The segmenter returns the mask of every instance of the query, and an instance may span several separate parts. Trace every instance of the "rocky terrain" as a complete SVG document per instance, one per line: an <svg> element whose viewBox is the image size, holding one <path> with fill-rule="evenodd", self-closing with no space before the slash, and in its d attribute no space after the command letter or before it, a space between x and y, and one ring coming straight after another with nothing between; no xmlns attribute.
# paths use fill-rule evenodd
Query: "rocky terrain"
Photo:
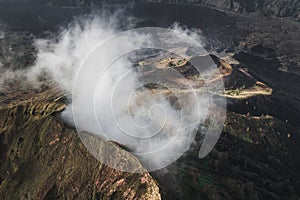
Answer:
<svg viewBox="0 0 300 200"><path fill-rule="evenodd" d="M253 13L264 16L285 17L292 18L298 20L300 19L299 12L300 14L300 5L299 1L295 0L246 0L189 0L149 0L148 2L174 3L181 4L205 5L222 10L246 14Z"/></svg>
<svg viewBox="0 0 300 200"><path fill-rule="evenodd" d="M1 121L0 129L1 133L1 153L0 190L2 199L161 199L159 189L156 181L151 177L149 173L137 174L123 173L103 165L88 153L78 136L76 130L60 120L57 114L62 111L65 107L63 96L55 86L50 85L47 87L28 91L20 90L6 91L2 94L0 99L1 103L0 111ZM132 154L127 153L127 163L136 167L137 170L142 167L139 161ZM114 143L102 143L107 148L113 148L116 153L124 154L124 150ZM115 153L112 158L106 158L112 160L116 157Z"/></svg>
<svg viewBox="0 0 300 200"><path fill-rule="evenodd" d="M161 170L152 173L157 180L161 187L162 197L165 199L182 199L186 198L191 199L297 199L299 196L299 173L297 169L300 167L298 140L299 142L299 131L287 123L279 120L270 115L264 114L257 116L253 115L249 112L246 114L240 114L229 109L222 135L214 149L205 159L201 160L197 159L199 147L198 144L194 144L189 151L176 162ZM226 90L225 95L230 102L240 108L255 110L259 108L264 101L268 101L273 94L273 90L268 86L252 77L250 74L240 69L240 64L234 64L238 61L226 57L221 59L212 56L218 65L225 81ZM193 76L190 71L189 77ZM260 104L255 103L258 99Z"/></svg>
<svg viewBox="0 0 300 200"><path fill-rule="evenodd" d="M75 129L61 120L60 113L64 110L68 100L52 81L36 89L18 81L7 79L0 91L0 191L2 199L253 199L298 200L300 196L300 153L299 146L300 92L299 88L300 58L299 23L289 19L269 18L269 14L273 16L299 18L298 1L289 1L282 4L280 0L272 2L266 6L267 1L231 1L200 1L221 9L233 11L238 13L228 13L201 6L154 4L139 4L129 10L138 20L137 26L147 26L151 25L167 27L176 21L191 28L201 28L202 33L206 38L206 46L211 56L223 74L228 102L228 112L223 132L219 141L211 153L204 159L198 159L199 146L201 142L201 133L197 135L195 143L188 152L176 162L165 168L151 173L133 174L120 172L105 166L100 163L89 154L81 142ZM27 24L24 16L24 27L19 25L18 19L13 20L13 27L6 26L1 27L0 42L0 69L3 74L7 68L15 70L27 68L34 62L36 51L32 44L36 28L33 32ZM103 142L103 146L113 148L117 152L127 155L127 161L138 169L142 168L140 161L121 146L111 142ZM178 66L173 66L179 60L167 58L160 62L173 67L193 80L194 73L188 62ZM50 24L38 22L46 17L41 14L39 19L29 17L29 22L36 22L42 30ZM266 17L239 14L252 12L260 13ZM84 1L79 1L75 4L84 5ZM165 13L166 7L173 12Z"/></svg>
<svg viewBox="0 0 300 200"><path fill-rule="evenodd" d="M110 0L112 1L104 0L62 0L64 1L56 0L18 0L18 2L25 5L32 4L39 5L60 6L85 7L89 7L94 5L105 4L118 4L147 3L145 2L154 3L182 4L203 5L209 6L218 9L238 13L248 14L250 13L263 16L270 16L282 18L289 18L297 20L300 20L300 2L297 0L145 0L130 0L125 2L121 0ZM9 4L15 1L5 0L4 3Z"/></svg>

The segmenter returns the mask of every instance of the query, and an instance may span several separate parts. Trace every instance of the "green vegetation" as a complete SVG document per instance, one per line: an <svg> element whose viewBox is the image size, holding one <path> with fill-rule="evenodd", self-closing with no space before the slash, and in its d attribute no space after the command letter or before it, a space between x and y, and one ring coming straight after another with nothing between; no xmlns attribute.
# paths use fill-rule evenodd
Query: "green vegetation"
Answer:
<svg viewBox="0 0 300 200"><path fill-rule="evenodd" d="M179 179L181 185L184 189L186 196L187 199L195 199L200 200L215 199L216 192L214 192L218 189L219 185L217 181L215 179L213 173L211 173L207 161L203 160L202 161L201 163L195 162L187 162L191 165L185 166L179 171L179 175L178 179Z"/></svg>

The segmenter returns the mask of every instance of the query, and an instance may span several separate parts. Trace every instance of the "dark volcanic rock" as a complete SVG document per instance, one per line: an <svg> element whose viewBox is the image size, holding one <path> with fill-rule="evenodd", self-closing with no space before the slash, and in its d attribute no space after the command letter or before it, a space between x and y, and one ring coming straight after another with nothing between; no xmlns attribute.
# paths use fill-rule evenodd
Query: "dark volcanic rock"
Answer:
<svg viewBox="0 0 300 200"><path fill-rule="evenodd" d="M33 37L30 33L26 32L21 33L23 34L17 33L12 32L14 31L9 31L6 29L2 29L0 26L0 59L2 67L0 65L0 70L4 67L5 69L9 68L12 70L25 68L34 63L36 51L32 44L33 42Z"/></svg>
<svg viewBox="0 0 300 200"><path fill-rule="evenodd" d="M265 16L288 17L292 17L298 19L300 19L300 4L298 0L246 0L217 0L211 1L207 0L203 0L202 3L224 10L226 10L243 13L250 13L252 12L264 15Z"/></svg>
<svg viewBox="0 0 300 200"><path fill-rule="evenodd" d="M19 4L30 5L34 4L64 7L87 7L106 4L108 5L119 4L128 4L137 2L140 3L160 3L181 4L185 4L204 5L213 7L222 10L226 11L230 11L238 13L255 13L264 16L284 17L288 17L300 20L300 2L297 0L145 0L129 0L125 1L119 0L64 0L44 0L40 1L34 0L28 0L26 1L19 1ZM6 4L10 5L8 0Z"/></svg>
<svg viewBox="0 0 300 200"><path fill-rule="evenodd" d="M226 11L231 11L241 13L254 13L265 16L286 17L296 18L294 19L300 20L300 2L297 0L148 0L148 2L159 2L168 3L191 4L196 4L212 6L212 7ZM143 2L145 1L140 1Z"/></svg>

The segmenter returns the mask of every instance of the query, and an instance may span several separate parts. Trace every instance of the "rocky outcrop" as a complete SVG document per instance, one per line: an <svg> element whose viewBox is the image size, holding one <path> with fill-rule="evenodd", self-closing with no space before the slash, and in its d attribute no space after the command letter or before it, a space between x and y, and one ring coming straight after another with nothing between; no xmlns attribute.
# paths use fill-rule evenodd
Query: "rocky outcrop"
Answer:
<svg viewBox="0 0 300 200"><path fill-rule="evenodd" d="M76 130L60 120L56 113L60 112L65 108L64 97L55 87L48 86L37 90L32 89L30 92L19 91L15 89L11 92L7 91L2 94L0 98L0 146L1 150L0 175L0 187L1 199L134 199L138 200L143 199L160 199L159 189L156 182L147 172L134 174L121 172L103 165L93 157L87 151L78 136ZM126 152L117 145L108 142L102 142L111 148L116 152L121 152L126 154L127 162L130 163L138 169L143 167L139 162L132 154ZM109 159L114 160L115 156L111 155Z"/></svg>

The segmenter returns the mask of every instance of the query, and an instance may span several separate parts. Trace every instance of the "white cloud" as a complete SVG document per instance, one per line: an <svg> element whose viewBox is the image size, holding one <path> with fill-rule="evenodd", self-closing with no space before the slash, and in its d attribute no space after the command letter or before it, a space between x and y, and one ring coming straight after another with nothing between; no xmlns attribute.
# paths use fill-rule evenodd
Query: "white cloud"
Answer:
<svg viewBox="0 0 300 200"><path fill-rule="evenodd" d="M186 113L182 114L181 110L175 109L164 95L153 96L151 92L147 91L131 99L132 92L135 90L139 83L138 78L138 74L132 70L132 64L127 57L119 57L106 72L106 66L102 65L110 53L115 54L126 45L142 46L147 39L145 35L141 35L137 34L117 43L114 43L99 54L98 60L93 63L98 68L94 71L90 71L88 75L93 75L93 73L105 72L101 81L100 85L95 92L95 99L97 103L95 109L98 121L100 121L102 130L105 135L100 135L106 139L116 141L123 144L133 146L137 153L142 153L151 152L169 146L169 150L162 154L153 153L144 158L153 169L159 168L174 158L178 158L178 153L186 148L191 141L193 136L192 132L197 130L198 124L193 122L206 119L208 112L207 104L208 98L200 96L200 104L203 105L200 109L195 108L194 102L189 102L189 99L183 99L181 103L186 107ZM100 44L118 32L119 16L115 15L107 17L97 15L76 20L67 27L61 30L60 34L56 37L48 39L38 39L35 44L38 50L36 64L25 72L6 72L9 77L20 74L26 74L29 80L36 80L45 72L68 94L72 93L75 78L81 65L89 54ZM79 98L75 95L73 101L80 101L75 104L74 112L80 113L80 117L77 121L77 128L84 131L88 131L94 134L99 134L98 124L92 120L95 113L86 109L91 101L86 98ZM184 30L177 25L174 25L174 30L181 32L197 40L201 39L199 34ZM93 87L86 84L84 79L77 95L86 97L88 89ZM129 136L144 137L149 136L162 127L160 135L148 140L142 140ZM72 121L72 111L70 106L62 115L66 121ZM128 73L119 85L115 83L126 73ZM112 98L115 113L110 112L111 111ZM176 38L167 38L172 43ZM175 140L171 146L168 145L171 140ZM86 76L86 81L90 77ZM124 134L126 131L129 135ZM2 85L4 75L2 77Z"/></svg>

